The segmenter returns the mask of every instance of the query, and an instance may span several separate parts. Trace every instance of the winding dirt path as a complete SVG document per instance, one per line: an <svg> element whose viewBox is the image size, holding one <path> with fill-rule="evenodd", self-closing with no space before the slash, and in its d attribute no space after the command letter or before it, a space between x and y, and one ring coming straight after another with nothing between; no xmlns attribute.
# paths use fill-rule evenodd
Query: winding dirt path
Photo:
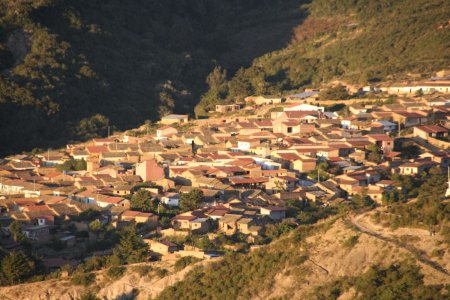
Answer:
<svg viewBox="0 0 450 300"><path fill-rule="evenodd" d="M374 230L370 228L366 227L360 223L360 220L371 212L366 212L358 215L351 215L349 219L352 224L360 231L376 238L392 244L405 250L409 252L417 258L421 262L429 266L435 270L445 275L450 277L450 272L445 268L436 262L432 261L423 251L409 244L404 243L397 240L379 231Z"/></svg>

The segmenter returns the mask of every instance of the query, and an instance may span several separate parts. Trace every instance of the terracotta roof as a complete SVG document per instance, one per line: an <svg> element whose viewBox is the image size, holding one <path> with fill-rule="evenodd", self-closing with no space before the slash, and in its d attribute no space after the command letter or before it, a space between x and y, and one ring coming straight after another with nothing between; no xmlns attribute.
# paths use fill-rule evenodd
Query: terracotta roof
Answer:
<svg viewBox="0 0 450 300"><path fill-rule="evenodd" d="M416 128L419 130L421 130L427 133L445 133L449 131L449 130L440 126L436 125L424 125L422 126L417 126Z"/></svg>

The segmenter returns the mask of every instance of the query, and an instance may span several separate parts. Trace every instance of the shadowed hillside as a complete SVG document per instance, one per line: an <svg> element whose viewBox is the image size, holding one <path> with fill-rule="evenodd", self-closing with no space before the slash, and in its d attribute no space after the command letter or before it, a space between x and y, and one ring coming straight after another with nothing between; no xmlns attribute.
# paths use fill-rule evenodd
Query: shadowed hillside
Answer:
<svg viewBox="0 0 450 300"><path fill-rule="evenodd" d="M0 117L2 121L0 153L50 146L56 146L71 140L79 140L97 134L104 135L109 124L121 129L131 128L149 119L156 120L160 115L171 111L189 113L207 87L205 80L216 64L222 64L232 71L242 65L250 65L253 58L286 45L291 36L293 26L302 20L302 10L298 9L300 1L216 1L196 0L174 1L155 1L134 0L125 2L119 1L74 1L58 0L26 1L0 0Z"/></svg>

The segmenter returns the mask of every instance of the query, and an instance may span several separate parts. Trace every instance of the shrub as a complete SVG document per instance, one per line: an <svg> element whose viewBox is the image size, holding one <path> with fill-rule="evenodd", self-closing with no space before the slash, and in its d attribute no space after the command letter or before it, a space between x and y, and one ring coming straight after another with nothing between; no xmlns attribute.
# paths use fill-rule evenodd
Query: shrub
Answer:
<svg viewBox="0 0 450 300"><path fill-rule="evenodd" d="M167 269L161 268L157 267L159 268L155 268L155 272L158 277L162 278L168 275L169 271Z"/></svg>
<svg viewBox="0 0 450 300"><path fill-rule="evenodd" d="M118 266L113 266L108 269L107 274L111 279L119 279L124 273L126 268Z"/></svg>
<svg viewBox="0 0 450 300"><path fill-rule="evenodd" d="M87 273L77 272L73 274L71 281L73 284L78 285L88 286L94 282L96 277L95 274L91 273Z"/></svg>
<svg viewBox="0 0 450 300"><path fill-rule="evenodd" d="M201 259L191 256L185 256L187 257L183 257L177 260L174 266L175 271L179 271L185 268L189 265L197 262L201 260Z"/></svg>
<svg viewBox="0 0 450 300"><path fill-rule="evenodd" d="M144 277L144 276L148 275L148 273L152 271L152 267L150 266L144 265L140 265L142 266L137 266L133 267L133 271L137 273L140 277Z"/></svg>
<svg viewBox="0 0 450 300"><path fill-rule="evenodd" d="M359 237L356 235L354 236L352 236L348 238L348 239L343 242L343 246L347 248L351 248L350 249L354 247L358 242Z"/></svg>

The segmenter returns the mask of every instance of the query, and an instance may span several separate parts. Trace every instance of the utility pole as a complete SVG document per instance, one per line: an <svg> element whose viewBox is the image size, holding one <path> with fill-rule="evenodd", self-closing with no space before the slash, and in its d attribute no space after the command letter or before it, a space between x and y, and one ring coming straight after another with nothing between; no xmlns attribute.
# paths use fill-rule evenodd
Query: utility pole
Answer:
<svg viewBox="0 0 450 300"><path fill-rule="evenodd" d="M108 132L107 136L109 139L110 133L110 126L108 126Z"/></svg>

